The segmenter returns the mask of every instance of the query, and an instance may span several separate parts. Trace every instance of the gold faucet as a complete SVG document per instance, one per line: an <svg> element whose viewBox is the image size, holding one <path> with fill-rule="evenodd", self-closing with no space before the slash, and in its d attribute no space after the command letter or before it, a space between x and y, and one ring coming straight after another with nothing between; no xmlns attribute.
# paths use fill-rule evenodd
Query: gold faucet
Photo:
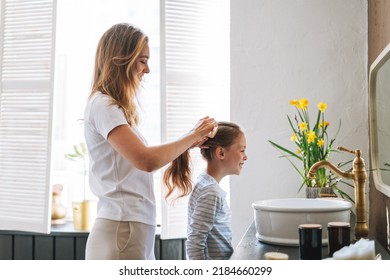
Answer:
<svg viewBox="0 0 390 280"><path fill-rule="evenodd" d="M328 161L324 160L318 162L312 165L308 173L308 180L314 179L316 174L316 170L320 168L328 168L339 176L346 179L351 179L354 181L355 191L356 222L355 225L355 239L357 240L361 238L367 238L368 234L368 227L366 217L365 187L365 184L367 177L364 160L361 156L361 150L357 150L353 151L342 147L337 147L339 150L349 152L356 155L353 161L353 167L352 172L344 172L339 169L334 165Z"/></svg>

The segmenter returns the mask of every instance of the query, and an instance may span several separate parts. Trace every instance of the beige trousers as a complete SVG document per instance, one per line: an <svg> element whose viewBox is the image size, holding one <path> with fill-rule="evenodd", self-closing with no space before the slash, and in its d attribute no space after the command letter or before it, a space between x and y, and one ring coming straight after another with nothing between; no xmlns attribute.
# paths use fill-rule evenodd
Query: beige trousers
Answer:
<svg viewBox="0 0 390 280"><path fill-rule="evenodd" d="M95 222L87 240L86 251L86 260L151 260L155 260L154 252L155 226L145 224L138 222L115 221L111 220L98 218Z"/></svg>

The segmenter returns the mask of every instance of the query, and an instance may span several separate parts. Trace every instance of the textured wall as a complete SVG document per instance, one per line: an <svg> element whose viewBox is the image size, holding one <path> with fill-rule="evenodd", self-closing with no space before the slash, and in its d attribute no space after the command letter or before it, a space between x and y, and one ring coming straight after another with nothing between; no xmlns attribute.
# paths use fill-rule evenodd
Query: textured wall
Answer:
<svg viewBox="0 0 390 280"><path fill-rule="evenodd" d="M386 0L368 0L368 70L371 64L390 41L390 1ZM374 184L371 175L369 183L370 188L369 198L370 208L369 222L370 232L370 236L378 239L382 246L389 250L390 246L390 231L389 227L390 221L389 215L390 203L390 198L377 191Z"/></svg>
<svg viewBox="0 0 390 280"><path fill-rule="evenodd" d="M322 101L328 104L326 115L331 124L329 131L332 135L336 132L338 121L342 119L342 127L335 144L351 149L361 149L364 157L368 158L367 39L367 0L362 0L231 0L231 118L240 124L246 132L248 159L240 176L231 176L231 204L233 215L233 241L236 245L253 220L252 202L262 199L303 196L303 192L296 194L301 183L299 176L286 159L279 158L279 153L266 141L269 139L293 148L290 138L291 134L286 115L295 113L288 100L305 97L310 101L309 110L315 114L317 111L316 104ZM350 154L341 153L332 161L347 160L354 158Z"/></svg>

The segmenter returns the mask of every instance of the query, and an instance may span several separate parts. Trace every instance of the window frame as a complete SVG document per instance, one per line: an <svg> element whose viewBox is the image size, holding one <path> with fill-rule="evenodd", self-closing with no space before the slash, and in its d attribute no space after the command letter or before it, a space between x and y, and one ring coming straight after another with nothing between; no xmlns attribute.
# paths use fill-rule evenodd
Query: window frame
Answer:
<svg viewBox="0 0 390 280"><path fill-rule="evenodd" d="M0 183L0 230L15 230L45 233L50 233L51 209L50 163L53 92L55 27L56 9L56 0L34 1L18 0L20 1L2 0L0 8L0 30L2 35L0 41Z"/></svg>

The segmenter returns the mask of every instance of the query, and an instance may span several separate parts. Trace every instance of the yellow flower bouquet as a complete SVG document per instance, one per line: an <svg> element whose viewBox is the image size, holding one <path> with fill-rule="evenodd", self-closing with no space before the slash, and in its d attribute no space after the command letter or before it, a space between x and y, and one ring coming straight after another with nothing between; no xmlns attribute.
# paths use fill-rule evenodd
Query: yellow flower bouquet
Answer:
<svg viewBox="0 0 390 280"><path fill-rule="evenodd" d="M309 180L307 177L310 167L315 163L322 160L328 160L329 156L331 152L336 152L336 150L332 150L332 146L339 131L341 124L341 120L340 122L338 130L334 138L329 138L327 130L330 124L325 118L325 112L328 104L321 102L317 104L318 110L316 121L313 126L310 122L308 107L309 103L307 99L302 98L299 100L291 100L290 104L296 108L296 113L293 120L288 115L287 117L293 133L291 137L292 142L296 145L298 151L294 152L279 145L274 142L269 140L269 142L283 154L283 157L286 157L300 175L302 179L302 184L299 189L299 192L304 185L308 187L320 187L321 189L325 187L330 187L334 189L343 197L350 197L337 187L337 182L340 180L332 173L324 168L317 169L315 180ZM292 158L297 159L303 163L303 169L297 167L291 159Z"/></svg>

